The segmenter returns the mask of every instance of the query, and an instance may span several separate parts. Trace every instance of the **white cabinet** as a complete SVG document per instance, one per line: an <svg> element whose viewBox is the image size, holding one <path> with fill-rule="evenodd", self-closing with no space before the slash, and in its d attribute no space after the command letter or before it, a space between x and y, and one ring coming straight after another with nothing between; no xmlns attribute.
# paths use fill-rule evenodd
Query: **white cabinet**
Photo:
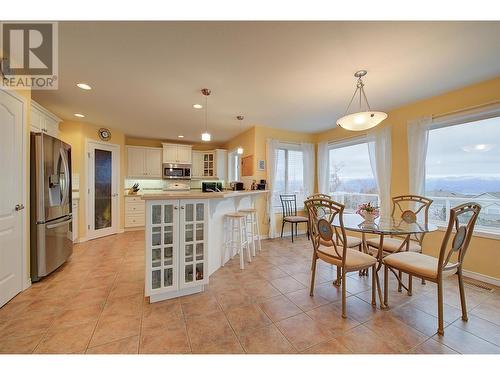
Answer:
<svg viewBox="0 0 500 375"><path fill-rule="evenodd" d="M219 180L227 181L227 168L228 164L227 159L227 150L221 149L216 149L215 152L215 164L216 168L215 175Z"/></svg>
<svg viewBox="0 0 500 375"><path fill-rule="evenodd" d="M30 110L30 125L31 131L36 132L43 132L49 135L54 137L58 137L59 133L59 124L61 120L53 114L35 102L33 100Z"/></svg>
<svg viewBox="0 0 500 375"><path fill-rule="evenodd" d="M125 196L125 228L143 227L145 224L145 202L140 197L136 196Z"/></svg>
<svg viewBox="0 0 500 375"><path fill-rule="evenodd" d="M131 146L127 146L127 177L145 178L162 178L162 149L160 148L143 147Z"/></svg>
<svg viewBox="0 0 500 375"><path fill-rule="evenodd" d="M217 150L205 151L192 151L192 178L197 179L211 179L226 180L227 176L227 151L222 149L215 149Z"/></svg>
<svg viewBox="0 0 500 375"><path fill-rule="evenodd" d="M189 145L173 144L163 143L163 163L184 164L192 164L192 147Z"/></svg>
<svg viewBox="0 0 500 375"><path fill-rule="evenodd" d="M160 299L171 298L203 290L202 286L208 282L208 259L207 255L208 237L208 200L192 200L157 201L147 201L146 212L147 223L146 228L146 287L147 295L151 296L151 301L155 302L155 296L162 295Z"/></svg>
<svg viewBox="0 0 500 375"><path fill-rule="evenodd" d="M79 212L79 200L77 199L73 199L72 202L72 221L71 225L72 239L74 243L78 242L79 230L79 226L78 228L79 222L78 218Z"/></svg>
<svg viewBox="0 0 500 375"><path fill-rule="evenodd" d="M192 154L192 160L191 177L196 179L197 178L201 178L203 174L203 154L205 154L201 151L193 151Z"/></svg>

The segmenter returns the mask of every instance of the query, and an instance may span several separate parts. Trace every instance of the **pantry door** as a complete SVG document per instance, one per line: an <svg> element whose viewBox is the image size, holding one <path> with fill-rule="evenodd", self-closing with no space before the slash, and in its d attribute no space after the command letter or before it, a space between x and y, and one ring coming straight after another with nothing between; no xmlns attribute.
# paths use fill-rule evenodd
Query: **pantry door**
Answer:
<svg viewBox="0 0 500 375"><path fill-rule="evenodd" d="M24 125L24 101L7 91L0 90L0 171L2 178L0 186L0 308L23 289L23 264L25 248L24 244L25 236L23 228L25 206L23 193L26 182L22 175L25 171L23 147Z"/></svg>

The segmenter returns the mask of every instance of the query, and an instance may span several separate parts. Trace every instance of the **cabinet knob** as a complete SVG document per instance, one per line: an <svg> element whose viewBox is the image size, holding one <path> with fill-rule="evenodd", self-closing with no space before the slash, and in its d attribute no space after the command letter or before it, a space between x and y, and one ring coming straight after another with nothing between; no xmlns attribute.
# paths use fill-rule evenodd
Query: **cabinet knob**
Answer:
<svg viewBox="0 0 500 375"><path fill-rule="evenodd" d="M15 210L18 211L20 211L24 209L25 208L23 204L18 204L15 206Z"/></svg>
<svg viewBox="0 0 500 375"><path fill-rule="evenodd" d="M177 210L178 208L178 206L174 206L174 209Z"/></svg>
<svg viewBox="0 0 500 375"><path fill-rule="evenodd" d="M185 209L185 207L183 206L181 206L181 209Z"/></svg>

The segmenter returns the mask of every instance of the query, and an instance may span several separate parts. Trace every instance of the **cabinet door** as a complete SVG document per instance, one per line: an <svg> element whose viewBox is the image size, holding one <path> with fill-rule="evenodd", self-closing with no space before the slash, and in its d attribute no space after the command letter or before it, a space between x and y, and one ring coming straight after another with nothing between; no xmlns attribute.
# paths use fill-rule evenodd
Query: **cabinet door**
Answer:
<svg viewBox="0 0 500 375"><path fill-rule="evenodd" d="M192 162L192 150L191 146L179 145L177 145L177 158L179 163L184 163L182 164L188 163L188 164Z"/></svg>
<svg viewBox="0 0 500 375"><path fill-rule="evenodd" d="M30 112L30 123L31 131L38 132L42 131L41 119L41 115L40 112L35 109L32 108Z"/></svg>
<svg viewBox="0 0 500 375"><path fill-rule="evenodd" d="M202 177L203 163L203 153L198 151L193 151L192 154L192 177Z"/></svg>
<svg viewBox="0 0 500 375"><path fill-rule="evenodd" d="M179 249L180 261L180 284L182 288L205 284L208 280L207 257L208 235L208 204L206 200L184 200L180 202L180 245Z"/></svg>
<svg viewBox="0 0 500 375"><path fill-rule="evenodd" d="M177 150L177 146L175 145L164 145L163 150L163 163L178 163Z"/></svg>
<svg viewBox="0 0 500 375"><path fill-rule="evenodd" d="M146 172L145 171L145 151L143 148L131 147L127 147L127 177L144 177Z"/></svg>
<svg viewBox="0 0 500 375"><path fill-rule="evenodd" d="M59 133L59 125L57 121L49 117L45 116L44 121L44 128L46 133L54 137L58 137Z"/></svg>
<svg viewBox="0 0 500 375"><path fill-rule="evenodd" d="M146 175L149 177L155 177L162 178L162 149L145 149L145 165Z"/></svg>
<svg viewBox="0 0 500 375"><path fill-rule="evenodd" d="M148 204L147 215L146 250L147 248L147 268L146 287L150 295L156 293L174 290L178 290L178 247L179 225L178 201L164 202L166 201L158 201Z"/></svg>
<svg viewBox="0 0 500 375"><path fill-rule="evenodd" d="M215 151L215 168L216 170L215 175L219 180L223 180L226 181L227 179L227 151L225 150L219 149Z"/></svg>

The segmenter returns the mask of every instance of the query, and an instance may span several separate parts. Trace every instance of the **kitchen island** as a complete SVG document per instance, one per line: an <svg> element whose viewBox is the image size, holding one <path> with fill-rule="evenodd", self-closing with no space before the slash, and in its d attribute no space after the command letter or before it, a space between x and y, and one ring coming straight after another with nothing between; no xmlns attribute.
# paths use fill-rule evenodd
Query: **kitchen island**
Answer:
<svg viewBox="0 0 500 375"><path fill-rule="evenodd" d="M223 249L224 235L224 215L241 209L255 207L255 201L260 197L265 198L267 190L255 190L251 191L231 191L203 193L190 191L144 194L142 198L146 204L146 224L145 228L146 258L145 292L150 298L151 303L180 296L201 292L209 280L209 276L221 267L221 257Z"/></svg>

